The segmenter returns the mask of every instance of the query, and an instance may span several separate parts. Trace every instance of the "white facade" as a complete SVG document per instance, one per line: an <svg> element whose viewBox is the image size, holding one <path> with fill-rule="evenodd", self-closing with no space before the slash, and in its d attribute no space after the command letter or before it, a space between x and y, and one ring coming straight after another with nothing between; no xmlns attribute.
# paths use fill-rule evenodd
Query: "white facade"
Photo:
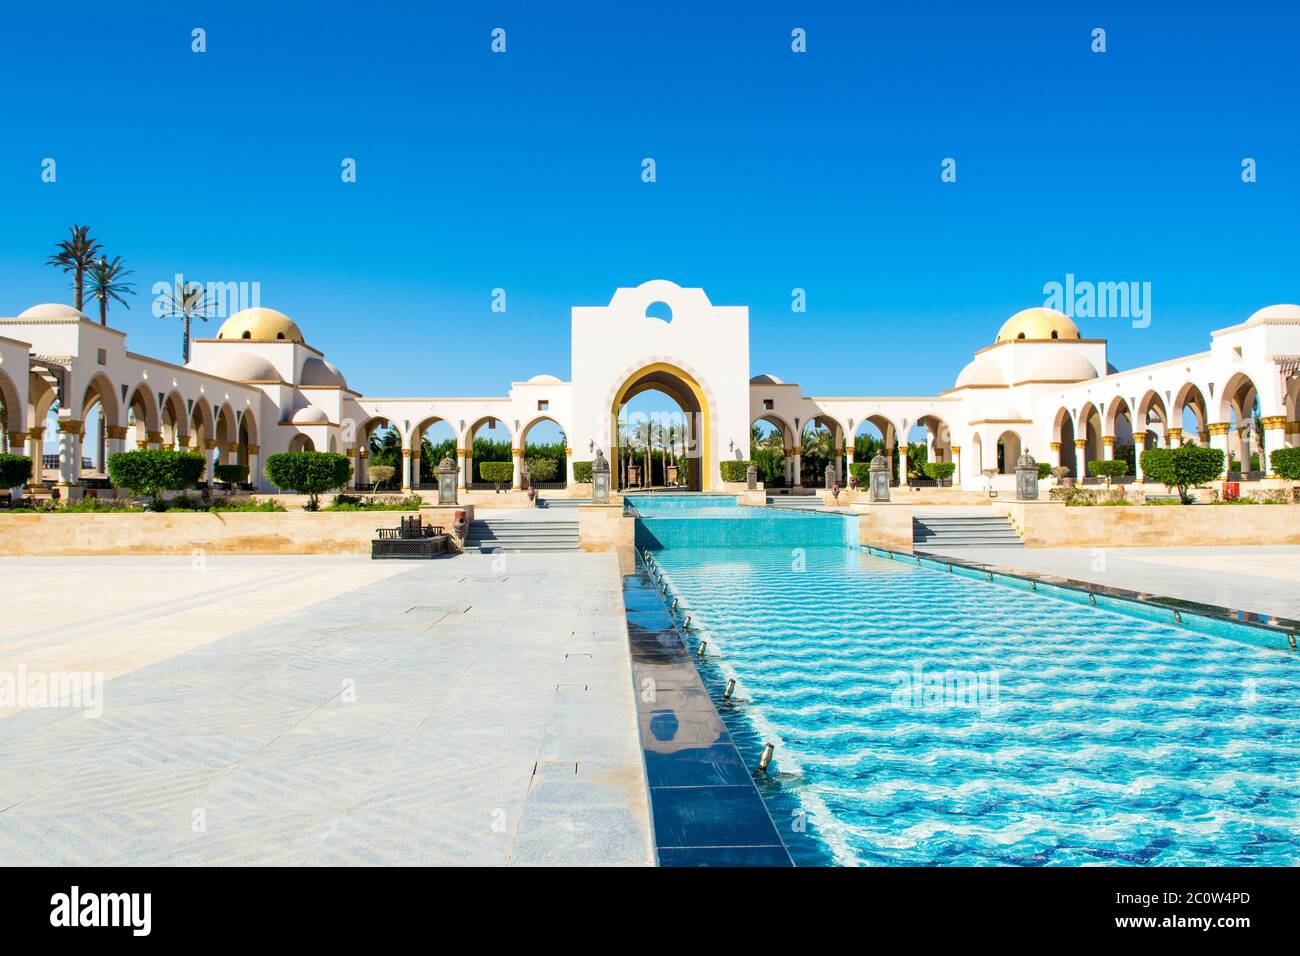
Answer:
<svg viewBox="0 0 1300 956"><path fill-rule="evenodd" d="M512 385L504 397L367 397L356 392L288 317L268 309L248 309L226 320L216 338L195 340L189 365L181 367L126 351L125 333L98 325L67 306L42 305L0 322L0 390L9 445L34 457L58 453L58 472L41 476L75 493L90 480L82 465L87 415L101 405L106 453L137 447L187 447L202 450L212 463L246 463L260 490L271 491L259 465L268 454L308 447L351 455L356 481L366 481L368 437L382 424L396 425L403 447L403 488L418 484L420 438L433 423L444 420L457 438L461 486L473 478L472 437L486 422L499 422L512 438L517 485L522 452L531 429L547 418L562 428L569 449L568 480L573 481L573 461L591 461L597 447L615 461L617 408L640 391L654 387L675 397L688 414L692 488L721 488L720 461L748 459L751 423L765 419L782 431L790 483L798 483L803 436L810 423L829 426L844 457L837 469L852 463L854 437L870 424L900 453L899 470L906 472L906 442L924 434L929 460L956 462L956 484L969 488L1010 488L1021 451L1083 475L1087 461L1111 457L1128 445L1171 444L1194 437L1248 463L1260 437L1250 434L1256 402L1268 450L1300 443L1297 408L1300 391L1300 305L1271 306L1213 333L1208 351L1122 372L1108 365L1105 340L1082 338L1071 319L1049 309L1029 308L1004 323L993 344L978 350L950 389L930 397L810 397L800 387L749 369L748 308L712 305L704 291L656 280L616 291L608 304L572 309L572 382L542 374ZM45 434L47 414L58 401L58 434ZM1183 428L1184 417L1194 423L1195 437Z"/></svg>

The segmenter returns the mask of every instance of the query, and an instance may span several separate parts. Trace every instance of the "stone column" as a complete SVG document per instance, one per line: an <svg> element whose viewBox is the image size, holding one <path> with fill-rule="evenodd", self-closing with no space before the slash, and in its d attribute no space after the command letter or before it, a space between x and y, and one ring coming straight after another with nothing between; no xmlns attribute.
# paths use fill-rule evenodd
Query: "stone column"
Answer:
<svg viewBox="0 0 1300 956"><path fill-rule="evenodd" d="M511 450L512 458L512 482L511 486L513 490L522 490L522 467L523 449L514 446Z"/></svg>
<svg viewBox="0 0 1300 956"><path fill-rule="evenodd" d="M109 426L107 429L107 451L104 464L106 474L107 472L107 458L124 450L125 441L128 435L128 428L124 426Z"/></svg>
<svg viewBox="0 0 1300 956"><path fill-rule="evenodd" d="M1146 436L1145 432L1139 433L1135 432L1133 437L1134 439L1134 471L1137 483L1141 483L1145 480L1142 469L1141 458L1142 454L1146 449Z"/></svg>
<svg viewBox="0 0 1300 956"><path fill-rule="evenodd" d="M801 454L802 450L801 446L796 446L793 450L793 480L791 483L793 487L802 487L801 476Z"/></svg>
<svg viewBox="0 0 1300 956"><path fill-rule="evenodd" d="M565 447L566 473L566 485L570 487L575 483L574 474L574 470L573 451L571 447Z"/></svg>
<svg viewBox="0 0 1300 956"><path fill-rule="evenodd" d="M1049 446L1053 454L1052 457L1056 458L1056 467L1066 466L1062 453L1062 443L1058 441L1052 441Z"/></svg>
<svg viewBox="0 0 1300 956"><path fill-rule="evenodd" d="M1220 477L1225 479L1230 469L1230 460L1231 456L1228 436L1231 429L1230 423L1222 422L1209 424L1210 447L1214 448L1223 452L1224 458L1223 468Z"/></svg>
<svg viewBox="0 0 1300 956"><path fill-rule="evenodd" d="M961 461L961 447L958 445L950 445L950 449L954 465L953 480L952 478L954 488L960 486L962 482Z"/></svg>
<svg viewBox="0 0 1300 956"><path fill-rule="evenodd" d="M403 491L409 493L412 491L411 475L411 468L412 450L404 447L401 451L402 455L401 472L401 487Z"/></svg>
<svg viewBox="0 0 1300 956"><path fill-rule="evenodd" d="M899 468L898 483L900 487L907 486L908 477L908 454L909 446L905 442L899 444Z"/></svg>
<svg viewBox="0 0 1300 956"><path fill-rule="evenodd" d="M457 448L456 452L459 464L457 483L458 490L463 490L468 487L469 479L469 472L470 464L469 451L464 448Z"/></svg>
<svg viewBox="0 0 1300 956"><path fill-rule="evenodd" d="M1083 438L1076 438L1075 443L1075 459L1076 479L1081 485L1083 478L1087 475L1086 466L1086 452L1087 440Z"/></svg>
<svg viewBox="0 0 1300 956"><path fill-rule="evenodd" d="M410 487L416 490L421 483L421 449L411 449L411 478Z"/></svg>
<svg viewBox="0 0 1300 956"><path fill-rule="evenodd" d="M44 444L43 438L45 429L41 426L30 429L27 434L28 442L28 454L32 461L32 475L28 485L35 488L44 486L43 470Z"/></svg>
<svg viewBox="0 0 1300 956"><path fill-rule="evenodd" d="M1181 446L1182 428L1167 428L1165 434L1167 448L1175 448Z"/></svg>
<svg viewBox="0 0 1300 956"><path fill-rule="evenodd" d="M146 437L144 441L140 443L141 450L154 450L161 449L162 445L162 434L159 430L146 432Z"/></svg>
<svg viewBox="0 0 1300 956"><path fill-rule="evenodd" d="M368 470L368 448L359 446L356 450L356 463L354 467L354 486L369 483Z"/></svg>
<svg viewBox="0 0 1300 956"><path fill-rule="evenodd" d="M58 422L59 442L59 485L69 487L80 486L80 438L82 421L68 418L60 418Z"/></svg>
<svg viewBox="0 0 1300 956"><path fill-rule="evenodd" d="M220 447L215 439L204 439L203 448L207 464L205 485L212 489L215 478L215 466L221 462Z"/></svg>
<svg viewBox="0 0 1300 956"><path fill-rule="evenodd" d="M262 485L261 475L258 469L258 461L260 449L257 445L251 444L247 446L247 454L249 473L249 481L255 489L260 489Z"/></svg>
<svg viewBox="0 0 1300 956"><path fill-rule="evenodd" d="M1102 458L1107 461L1114 460L1114 456L1115 436L1111 435L1106 435L1102 437Z"/></svg>
<svg viewBox="0 0 1300 956"><path fill-rule="evenodd" d="M1264 461L1265 457L1270 456L1273 451L1286 447L1286 429L1287 423L1284 415L1263 417L1261 423L1264 430L1264 446L1261 455L1261 470L1265 472L1266 477L1276 478L1271 461Z"/></svg>
<svg viewBox="0 0 1300 956"><path fill-rule="evenodd" d="M1250 438L1245 426L1238 427L1237 433L1239 448L1239 452L1238 456L1241 463L1241 469L1242 473L1251 471L1251 457L1252 451ZM1261 462L1261 469L1263 469L1263 462Z"/></svg>
<svg viewBox="0 0 1300 956"><path fill-rule="evenodd" d="M838 446L835 448L834 463L834 468L835 482L842 486L844 482L842 459L844 452L843 446Z"/></svg>

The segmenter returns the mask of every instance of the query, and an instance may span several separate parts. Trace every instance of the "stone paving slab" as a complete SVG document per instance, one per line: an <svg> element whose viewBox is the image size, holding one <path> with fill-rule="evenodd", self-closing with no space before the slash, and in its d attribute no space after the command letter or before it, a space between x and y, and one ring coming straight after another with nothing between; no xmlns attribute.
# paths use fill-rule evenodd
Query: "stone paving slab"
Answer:
<svg viewBox="0 0 1300 956"><path fill-rule="evenodd" d="M67 709L31 708L0 717L0 862L30 865L650 865L653 861L645 774L638 737L617 559L610 554L475 555L415 564L351 558L214 558L199 576L180 558L0 560L8 584L43 596L22 618L0 618L0 671L73 667L107 671L101 717ZM75 604L54 601L60 589L84 596Z"/></svg>

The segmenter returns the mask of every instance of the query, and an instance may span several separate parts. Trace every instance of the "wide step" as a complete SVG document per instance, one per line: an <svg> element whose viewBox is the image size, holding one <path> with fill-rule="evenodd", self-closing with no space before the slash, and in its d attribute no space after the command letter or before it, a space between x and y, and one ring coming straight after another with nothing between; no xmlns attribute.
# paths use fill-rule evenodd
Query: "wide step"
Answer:
<svg viewBox="0 0 1300 956"><path fill-rule="evenodd" d="M913 545L924 550L938 550L957 547L1023 547L1023 542L1009 519L1002 515L968 515L936 516L913 517Z"/></svg>
<svg viewBox="0 0 1300 956"><path fill-rule="evenodd" d="M476 549L482 552L509 551L580 551L580 536L578 520L565 517L560 519L506 518L485 518L472 520L468 528L465 544L466 550Z"/></svg>

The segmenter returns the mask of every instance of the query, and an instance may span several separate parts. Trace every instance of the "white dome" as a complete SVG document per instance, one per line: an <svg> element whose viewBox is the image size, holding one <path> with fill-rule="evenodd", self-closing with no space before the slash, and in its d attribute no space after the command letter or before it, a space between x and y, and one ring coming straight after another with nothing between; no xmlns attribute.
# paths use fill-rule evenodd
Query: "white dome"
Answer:
<svg viewBox="0 0 1300 956"><path fill-rule="evenodd" d="M231 349L227 354L220 355L211 368L212 373L222 377L242 382L281 382L282 378L272 363L267 359L255 353Z"/></svg>
<svg viewBox="0 0 1300 956"><path fill-rule="evenodd" d="M779 385L784 384L782 380L770 374L761 374L755 376L750 379L750 384L761 385Z"/></svg>
<svg viewBox="0 0 1300 956"><path fill-rule="evenodd" d="M346 382L340 371L329 362L313 356L304 361L299 384L305 386L346 387Z"/></svg>
<svg viewBox="0 0 1300 956"><path fill-rule="evenodd" d="M17 318L23 319L42 320L57 319L88 319L85 314L70 306L54 303L47 303L34 306L22 312Z"/></svg>
<svg viewBox="0 0 1300 956"><path fill-rule="evenodd" d="M977 357L963 369L957 378L955 387L986 385L1007 385L1002 369L1001 363L992 355L984 355Z"/></svg>
<svg viewBox="0 0 1300 956"><path fill-rule="evenodd" d="M328 422L328 417L324 411L314 406L306 406L295 413L292 419L292 423L301 425L308 424L322 424Z"/></svg>
<svg viewBox="0 0 1300 956"><path fill-rule="evenodd" d="M1040 357L1030 365L1022 380L1036 382L1074 382L1087 380L1098 377L1097 370L1091 362L1079 353L1058 347Z"/></svg>
<svg viewBox="0 0 1300 956"><path fill-rule="evenodd" d="M1295 324L1300 323L1300 305L1292 304L1274 304L1261 309L1252 314L1245 324L1253 326L1267 324Z"/></svg>
<svg viewBox="0 0 1300 956"><path fill-rule="evenodd" d="M996 399L991 401L978 403L974 405L970 413L974 422L985 421L1002 422L1023 420L1025 416L1007 402Z"/></svg>
<svg viewBox="0 0 1300 956"><path fill-rule="evenodd" d="M562 380L553 375L547 374L540 374L534 376L527 380L526 384L562 384Z"/></svg>

